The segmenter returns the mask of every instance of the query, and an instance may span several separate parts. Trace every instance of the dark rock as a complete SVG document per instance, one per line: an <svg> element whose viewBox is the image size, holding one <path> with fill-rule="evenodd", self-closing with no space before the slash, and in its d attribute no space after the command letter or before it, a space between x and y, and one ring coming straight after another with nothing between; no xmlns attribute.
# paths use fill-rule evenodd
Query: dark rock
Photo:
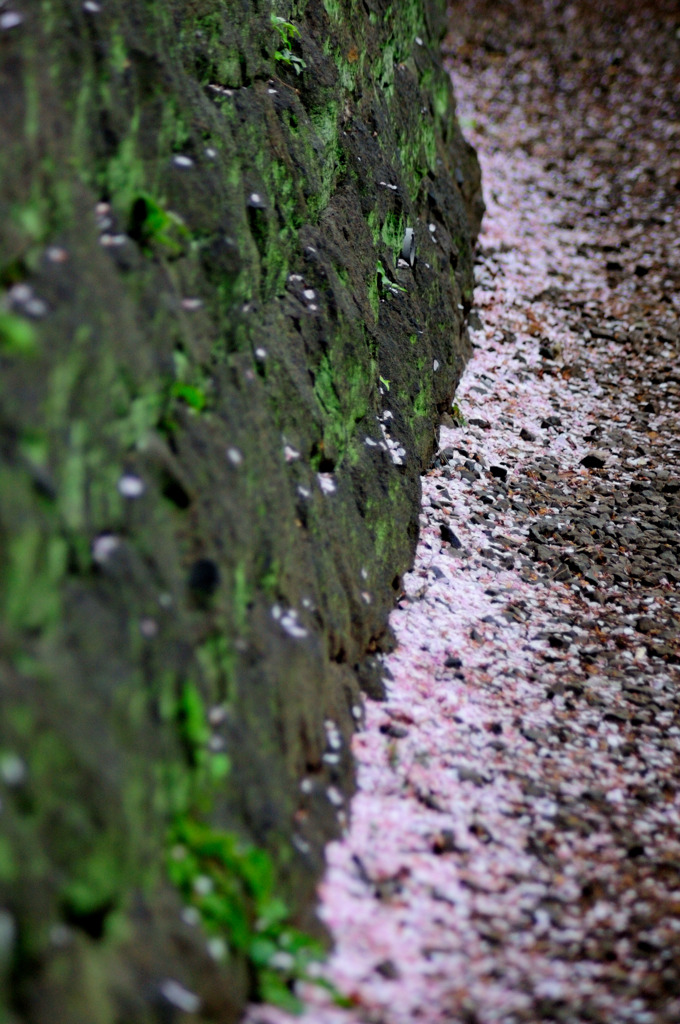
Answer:
<svg viewBox="0 0 680 1024"><path fill-rule="evenodd" d="M605 466L606 460L605 456L595 452L590 452L580 460L580 464L587 468L602 468Z"/></svg>
<svg viewBox="0 0 680 1024"><path fill-rule="evenodd" d="M389 677L389 672L384 666L380 657L368 656L355 666L355 670L361 690L369 697L374 700L385 700L386 694L384 679Z"/></svg>
<svg viewBox="0 0 680 1024"><path fill-rule="evenodd" d="M492 476L504 482L507 478L507 469L499 465L490 465L490 472Z"/></svg>
<svg viewBox="0 0 680 1024"><path fill-rule="evenodd" d="M450 544L454 549L458 549L462 548L462 543L451 528L446 523L440 524L440 534L443 541Z"/></svg>
<svg viewBox="0 0 680 1024"><path fill-rule="evenodd" d="M379 728L381 733L392 738L404 738L409 735L409 730L404 726L391 722L382 724Z"/></svg>
<svg viewBox="0 0 680 1024"><path fill-rule="evenodd" d="M484 773L466 765L451 765L457 772L460 781L470 781L476 786L480 787L489 784L490 780Z"/></svg>
<svg viewBox="0 0 680 1024"><path fill-rule="evenodd" d="M449 829L443 829L435 835L432 840L432 851L437 854L442 854L454 852L459 852L459 848L456 842L455 833Z"/></svg>
<svg viewBox="0 0 680 1024"><path fill-rule="evenodd" d="M577 554L567 557L566 564L573 573L580 573L585 575L591 569L591 559L585 555L581 554Z"/></svg>
<svg viewBox="0 0 680 1024"><path fill-rule="evenodd" d="M397 965L391 959L387 959L377 964L375 968L376 972L384 978L388 980L396 980L401 977L401 973Z"/></svg>

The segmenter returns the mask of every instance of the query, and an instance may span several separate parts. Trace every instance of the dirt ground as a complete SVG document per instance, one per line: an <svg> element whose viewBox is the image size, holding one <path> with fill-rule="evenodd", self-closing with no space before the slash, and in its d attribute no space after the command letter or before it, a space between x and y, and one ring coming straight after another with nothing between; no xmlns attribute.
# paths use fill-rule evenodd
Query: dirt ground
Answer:
<svg viewBox="0 0 680 1024"><path fill-rule="evenodd" d="M478 250L476 311L469 320L474 353L442 432L439 454L425 480L418 558L392 619L399 646L385 661L389 697L365 704L365 725L354 741L360 782L344 840L330 846L320 911L337 943L325 974L352 1005L339 1011L315 985L304 989L309 1023L532 1024L537 1022L667 1024L680 1020L680 373L678 369L680 293L680 15L674 3L470 3L454 4L446 46L462 120L482 162L487 214ZM283 1021L281 1012L254 1006L249 1021Z"/></svg>

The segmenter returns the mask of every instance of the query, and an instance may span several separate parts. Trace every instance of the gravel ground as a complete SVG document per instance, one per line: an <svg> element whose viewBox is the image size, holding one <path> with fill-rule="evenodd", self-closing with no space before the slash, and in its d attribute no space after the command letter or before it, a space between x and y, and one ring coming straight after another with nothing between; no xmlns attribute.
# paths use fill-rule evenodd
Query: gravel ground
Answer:
<svg viewBox="0 0 680 1024"><path fill-rule="evenodd" d="M493 3L457 4L450 39L460 114L482 162L488 212L478 252L476 307L470 326L474 349L434 466L425 479L418 559L392 620L399 646L386 660L388 699L366 703L364 728L353 741L360 777L346 838L330 846L320 909L337 945L325 973L355 1005L340 1012L315 987L306 989L309 1022L514 1024L544 1021L670 1024L680 1021L680 375L678 370L680 141L678 122L680 19L673 4L619 4L613 22L586 6L515 3L507 24ZM271 1007L253 1007L250 1022L289 1020Z"/></svg>

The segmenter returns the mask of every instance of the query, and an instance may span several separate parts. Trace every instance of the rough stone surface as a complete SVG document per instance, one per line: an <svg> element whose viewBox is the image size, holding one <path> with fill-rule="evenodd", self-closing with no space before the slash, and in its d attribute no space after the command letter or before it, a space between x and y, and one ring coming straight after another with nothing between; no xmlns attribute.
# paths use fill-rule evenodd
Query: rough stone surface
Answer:
<svg viewBox="0 0 680 1024"><path fill-rule="evenodd" d="M315 930L311 903L324 841L337 832L337 811L354 784L347 744L355 724L358 682L379 692L379 671L371 657L388 645L387 616L402 574L411 564L418 529L419 475L435 448L437 415L448 406L468 352L464 321L472 296L470 237L482 217L478 167L456 124L449 81L437 58L445 5L435 0L304 3L112 0L3 5L0 23L0 666L1 671L0 1010L11 1022L233 1020L263 979L249 943L262 890L283 894L294 923ZM228 903L232 864L248 934L226 954L214 922ZM174 884L189 850L195 861L188 891ZM273 861L275 884L254 873L264 849ZM299 792L303 772L314 776L314 793ZM213 912L211 943L202 926Z"/></svg>

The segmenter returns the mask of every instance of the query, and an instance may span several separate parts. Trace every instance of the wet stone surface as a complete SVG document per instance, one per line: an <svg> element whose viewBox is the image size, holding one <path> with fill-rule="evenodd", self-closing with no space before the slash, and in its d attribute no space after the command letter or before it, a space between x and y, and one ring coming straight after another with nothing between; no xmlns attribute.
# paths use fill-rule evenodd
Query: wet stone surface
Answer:
<svg viewBox="0 0 680 1024"><path fill-rule="evenodd" d="M670 1024L680 1019L680 575L679 512L680 400L676 230L671 217L676 188L666 164L678 156L668 97L678 90L675 25L670 7L637 10L622 3L617 27L578 4L562 9L525 3L506 25L494 5L462 5L451 44L460 114L481 154L489 210L477 257L476 317L471 320L474 351L424 485L420 548L392 621L399 647L385 660L391 676L385 703L366 702L366 729L354 739L360 779L347 837L329 847L329 866L321 894L323 916L337 941L328 976L355 1004L348 1016L308 991L310 1022L533 1024L537 1022ZM615 111L649 85L649 123L627 134ZM644 150L659 173L629 177ZM608 66L610 90L586 88ZM662 70L654 85L637 49ZM281 1019L269 1009L257 1008L251 1021ZM575 59L589 38L598 43L592 56ZM565 91L548 97L552 75Z"/></svg>

